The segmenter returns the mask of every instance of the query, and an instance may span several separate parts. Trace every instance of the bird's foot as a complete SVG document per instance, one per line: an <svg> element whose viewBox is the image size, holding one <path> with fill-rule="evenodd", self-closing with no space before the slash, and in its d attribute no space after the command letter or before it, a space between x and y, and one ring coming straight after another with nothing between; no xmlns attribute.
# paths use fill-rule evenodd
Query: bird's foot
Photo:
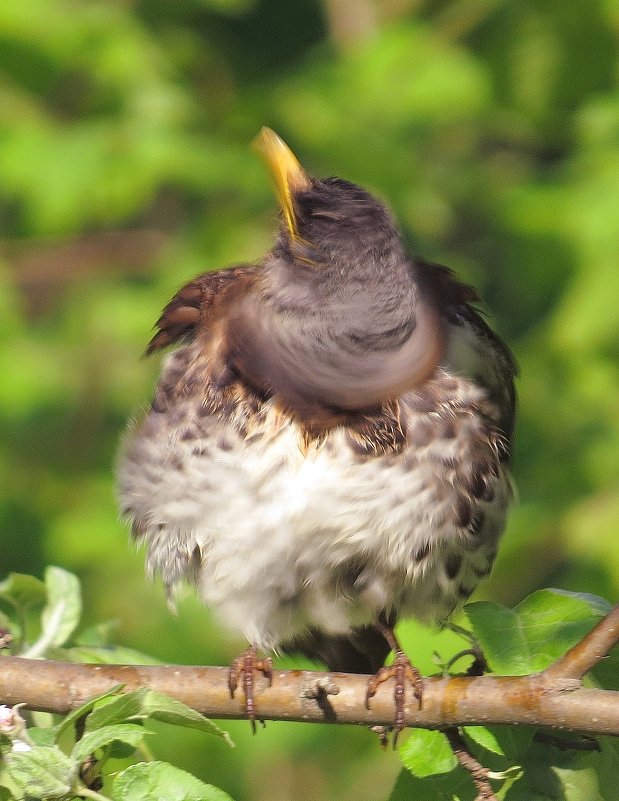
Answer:
<svg viewBox="0 0 619 801"><path fill-rule="evenodd" d="M256 718L254 700L254 671L260 671L267 679L271 687L272 681L273 664L270 657L258 658L255 646L250 646L239 656L234 660L229 669L228 682L231 697L233 697L240 681L242 685L245 697L245 709L246 715L249 720L254 734L256 730Z"/></svg>
<svg viewBox="0 0 619 801"><path fill-rule="evenodd" d="M370 709L370 700L375 695L380 684L390 679L395 679L394 696L395 711L393 744L394 750L400 733L404 728L404 712L406 692L405 686L407 681L413 686L413 693L421 708L423 688L423 680L420 673L407 656L401 649L397 648L395 652L395 658L391 665L380 668L376 674L370 678L367 685L365 702L366 708Z"/></svg>
<svg viewBox="0 0 619 801"><path fill-rule="evenodd" d="M370 709L370 701L381 684L390 679L395 679L394 696L395 714L393 732L393 748L396 748L399 735L404 727L406 685L407 681L412 685L414 696L417 700L420 708L422 704L423 680L420 673L407 656L400 645L393 629L393 621L382 615L380 615L374 626L383 636L394 653L394 660L391 665L380 668L374 676L370 678L367 685L365 702L366 708ZM380 742L385 742L383 737Z"/></svg>

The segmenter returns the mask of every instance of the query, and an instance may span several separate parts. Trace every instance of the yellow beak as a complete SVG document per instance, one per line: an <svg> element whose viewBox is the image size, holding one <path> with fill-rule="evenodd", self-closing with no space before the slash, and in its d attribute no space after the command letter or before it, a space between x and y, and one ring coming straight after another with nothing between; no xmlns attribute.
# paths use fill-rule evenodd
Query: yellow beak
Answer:
<svg viewBox="0 0 619 801"><path fill-rule="evenodd" d="M265 161L273 180L277 197L290 235L296 239L298 235L293 199L294 193L310 188L311 180L291 150L279 136L271 129L264 126L252 143L254 148Z"/></svg>

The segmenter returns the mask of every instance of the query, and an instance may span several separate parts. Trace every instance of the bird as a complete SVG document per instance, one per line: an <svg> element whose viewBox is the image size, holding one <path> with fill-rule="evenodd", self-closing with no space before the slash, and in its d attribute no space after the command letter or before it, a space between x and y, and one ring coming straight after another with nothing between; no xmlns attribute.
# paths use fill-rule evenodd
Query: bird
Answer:
<svg viewBox="0 0 619 801"><path fill-rule="evenodd" d="M171 600L182 582L191 584L225 629L243 636L249 646L229 667L230 694L242 684L246 714L255 730L254 673L261 672L272 682L272 654L297 652L323 662L329 670L369 674L365 703L368 707L380 683L394 679L394 736L402 730L407 687L421 706L424 681L393 632L397 621L410 617L432 624L443 624L491 571L513 496L509 464L516 409L514 356L480 312L478 293L444 266L408 254L400 228L385 204L363 187L338 177L314 178L275 131L263 127L254 142L271 175L280 210L275 243L261 260L201 274L182 287L163 309L145 354L168 350L148 413L126 435L119 460L118 491L121 514L129 521L134 539L145 546L147 574L160 576ZM392 650L393 664L383 665Z"/></svg>

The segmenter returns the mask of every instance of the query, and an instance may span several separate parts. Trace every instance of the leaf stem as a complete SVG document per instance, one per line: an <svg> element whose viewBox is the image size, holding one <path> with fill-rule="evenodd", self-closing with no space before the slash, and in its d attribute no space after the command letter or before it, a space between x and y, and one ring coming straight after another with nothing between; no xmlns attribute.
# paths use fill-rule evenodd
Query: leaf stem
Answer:
<svg viewBox="0 0 619 801"><path fill-rule="evenodd" d="M81 797L93 799L93 801L112 801L109 797L103 795L83 785L78 785L74 792Z"/></svg>

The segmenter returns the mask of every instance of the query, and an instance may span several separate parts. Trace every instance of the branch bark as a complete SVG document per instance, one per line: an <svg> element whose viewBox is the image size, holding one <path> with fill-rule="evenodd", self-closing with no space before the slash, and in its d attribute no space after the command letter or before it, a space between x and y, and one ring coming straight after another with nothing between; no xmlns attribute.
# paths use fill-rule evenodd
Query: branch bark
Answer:
<svg viewBox="0 0 619 801"><path fill-rule="evenodd" d="M577 645L545 671L527 676L433 677L424 679L423 705L420 710L411 692L405 710L405 726L437 728L492 724L528 724L589 734L619 735L619 692L581 687L580 678L619 641L619 610L618 606ZM128 690L146 686L174 697L204 714L215 719L243 718L245 714L243 692L230 699L227 667L94 665L32 660L9 656L0 658L0 702L11 705L24 702L29 708L64 714L120 683ZM394 721L393 693L388 683L380 687L368 711L364 702L368 676L354 674L274 670L271 688L265 678L256 673L255 692L256 715L259 719L388 726Z"/></svg>
<svg viewBox="0 0 619 801"><path fill-rule="evenodd" d="M426 728L494 723L531 724L592 734L619 734L619 692L581 688L577 679L549 679L542 673L522 677L432 677L424 680L423 708L418 710L415 700L405 708L405 725ZM5 657L0 660L0 702L11 705L23 702L30 708L64 714L120 683L128 690L146 686L174 697L210 717L218 719L244 718L244 697L240 691L231 700L227 684L227 667L86 665ZM271 689L258 674L254 693L258 719L389 726L393 721L393 693L387 685L380 688L368 711L364 704L367 676L306 671L276 671ZM340 691L336 694L317 693L315 687L327 680Z"/></svg>

